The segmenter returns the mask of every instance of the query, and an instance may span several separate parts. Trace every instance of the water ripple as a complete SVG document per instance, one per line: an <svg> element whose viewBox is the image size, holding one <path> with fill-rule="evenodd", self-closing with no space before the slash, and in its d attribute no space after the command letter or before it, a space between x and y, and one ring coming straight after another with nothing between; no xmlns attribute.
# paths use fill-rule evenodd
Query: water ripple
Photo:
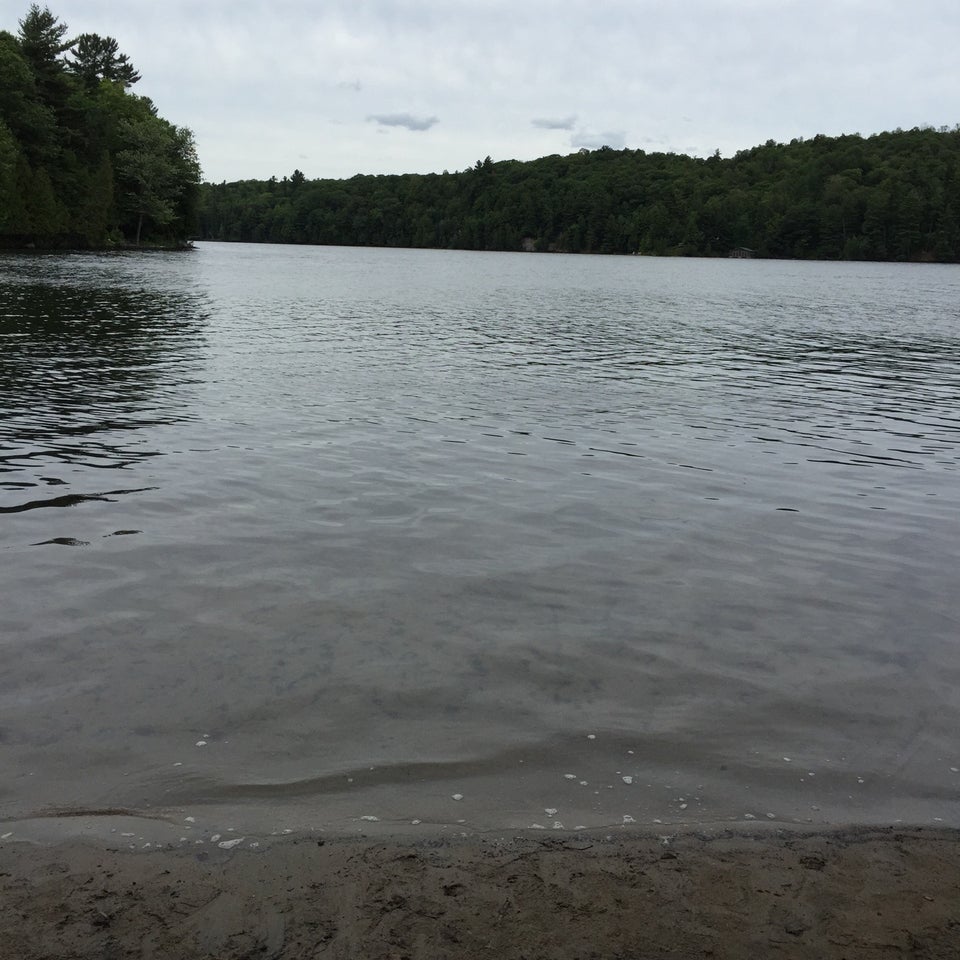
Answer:
<svg viewBox="0 0 960 960"><path fill-rule="evenodd" d="M127 810L193 805L318 822L411 817L528 826L550 808L588 824L740 817L755 805L786 820L951 819L960 720L956 543L960 542L960 269L946 267L585 258L205 244L187 256L0 256L0 640L8 654L0 688L0 731L9 773L1 807L13 816L41 808Z"/></svg>

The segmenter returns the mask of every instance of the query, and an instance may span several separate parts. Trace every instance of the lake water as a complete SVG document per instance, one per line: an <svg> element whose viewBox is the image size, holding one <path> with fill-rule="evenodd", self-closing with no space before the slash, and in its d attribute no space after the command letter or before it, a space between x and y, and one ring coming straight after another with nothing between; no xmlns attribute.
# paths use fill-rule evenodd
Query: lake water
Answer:
<svg viewBox="0 0 960 960"><path fill-rule="evenodd" d="M438 831L704 823L960 823L960 267L592 257L205 244L189 255L0 255L0 819L11 836L134 824L133 836L253 837L278 831Z"/></svg>

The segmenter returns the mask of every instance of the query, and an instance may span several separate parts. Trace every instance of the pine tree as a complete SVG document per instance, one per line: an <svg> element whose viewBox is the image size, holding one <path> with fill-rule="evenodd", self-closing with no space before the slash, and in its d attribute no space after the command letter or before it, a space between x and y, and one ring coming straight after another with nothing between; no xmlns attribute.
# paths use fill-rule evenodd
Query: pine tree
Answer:
<svg viewBox="0 0 960 960"><path fill-rule="evenodd" d="M134 68L127 55L118 53L118 42L110 37L104 37L91 33L86 33L78 36L72 51L73 57L67 59L67 65L70 71L83 79L89 87L94 87L103 79L121 83L125 87L133 85L140 79L140 75Z"/></svg>

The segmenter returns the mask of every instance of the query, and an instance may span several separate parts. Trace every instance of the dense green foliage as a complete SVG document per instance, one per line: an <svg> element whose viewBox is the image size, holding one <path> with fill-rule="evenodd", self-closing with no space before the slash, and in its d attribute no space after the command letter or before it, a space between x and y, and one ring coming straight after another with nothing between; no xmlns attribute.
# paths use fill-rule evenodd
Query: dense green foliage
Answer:
<svg viewBox="0 0 960 960"><path fill-rule="evenodd" d="M87 33L71 40L67 27L48 10L33 4L20 24L17 36L0 30L0 244L46 247L98 247L121 242L177 243L194 230L201 175L191 132L161 119L151 101L128 90L140 77L114 39Z"/></svg>
<svg viewBox="0 0 960 960"><path fill-rule="evenodd" d="M745 247L761 256L795 258L960 261L960 127L949 130L917 129L870 136L817 137L784 145L771 141L725 160L606 148L526 162L491 162L490 158L463 172L438 175L358 176L346 181L306 180L299 170L290 179L202 185L201 236L221 240L482 249L723 256Z"/></svg>

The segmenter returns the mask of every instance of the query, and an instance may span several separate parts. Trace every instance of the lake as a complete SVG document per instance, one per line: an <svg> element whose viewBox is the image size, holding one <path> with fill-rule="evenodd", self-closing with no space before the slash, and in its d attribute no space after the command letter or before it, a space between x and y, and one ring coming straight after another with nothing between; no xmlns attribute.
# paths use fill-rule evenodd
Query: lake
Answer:
<svg viewBox="0 0 960 960"><path fill-rule="evenodd" d="M188 254L0 255L0 758L0 821L12 837L86 831L175 840L322 830L346 833L598 828L709 823L960 823L960 266L593 257L201 243Z"/></svg>

